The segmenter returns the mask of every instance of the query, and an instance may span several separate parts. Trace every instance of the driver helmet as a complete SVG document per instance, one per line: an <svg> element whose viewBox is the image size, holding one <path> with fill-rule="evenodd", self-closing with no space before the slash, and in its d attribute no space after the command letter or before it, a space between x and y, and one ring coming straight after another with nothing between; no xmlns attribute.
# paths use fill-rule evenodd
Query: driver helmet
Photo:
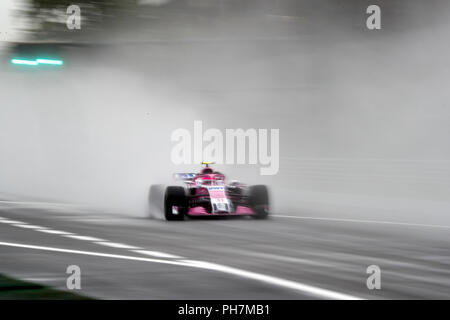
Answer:
<svg viewBox="0 0 450 320"><path fill-rule="evenodd" d="M201 174L212 174L214 172L212 168L208 167L206 167L201 170Z"/></svg>

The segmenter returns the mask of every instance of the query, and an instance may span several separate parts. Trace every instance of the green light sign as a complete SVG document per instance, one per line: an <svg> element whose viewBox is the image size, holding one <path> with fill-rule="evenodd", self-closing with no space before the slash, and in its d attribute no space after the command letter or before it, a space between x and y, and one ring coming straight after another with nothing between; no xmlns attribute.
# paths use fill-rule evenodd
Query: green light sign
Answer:
<svg viewBox="0 0 450 320"><path fill-rule="evenodd" d="M45 65L62 65L65 63L61 60L56 59L38 58L33 60L25 59L11 59L11 63L14 64L19 65L36 66L40 64Z"/></svg>

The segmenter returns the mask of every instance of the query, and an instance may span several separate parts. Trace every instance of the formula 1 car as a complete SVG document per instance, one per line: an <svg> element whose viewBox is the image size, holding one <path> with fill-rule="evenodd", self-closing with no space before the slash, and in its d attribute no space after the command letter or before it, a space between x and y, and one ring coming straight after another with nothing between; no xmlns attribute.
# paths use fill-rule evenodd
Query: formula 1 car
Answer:
<svg viewBox="0 0 450 320"><path fill-rule="evenodd" d="M164 198L164 211L166 220L183 220L185 216L197 217L202 216L251 216L258 219L263 219L267 218L269 211L269 200L267 187L263 185L248 186L235 181L228 184L225 183L225 176L221 173L213 170L210 166L211 162L201 162L205 166L200 173L184 173L174 174L175 178L184 182L185 187L179 186L167 186Z"/></svg>

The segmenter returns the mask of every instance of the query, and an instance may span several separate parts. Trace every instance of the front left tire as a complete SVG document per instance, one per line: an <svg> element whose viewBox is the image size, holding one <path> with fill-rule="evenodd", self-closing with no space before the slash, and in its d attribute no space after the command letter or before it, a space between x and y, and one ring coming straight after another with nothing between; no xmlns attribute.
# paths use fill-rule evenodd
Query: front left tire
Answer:
<svg viewBox="0 0 450 320"><path fill-rule="evenodd" d="M166 188L164 200L164 206L165 216L166 220L171 221L177 221L184 220L187 204L186 196L184 188L179 186L170 186Z"/></svg>

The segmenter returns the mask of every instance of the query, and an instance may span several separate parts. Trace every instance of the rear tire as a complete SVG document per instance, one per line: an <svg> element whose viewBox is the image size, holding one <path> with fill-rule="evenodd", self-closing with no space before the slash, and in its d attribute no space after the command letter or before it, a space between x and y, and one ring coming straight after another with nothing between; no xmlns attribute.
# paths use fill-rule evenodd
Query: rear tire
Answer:
<svg viewBox="0 0 450 320"><path fill-rule="evenodd" d="M184 188L179 186L170 186L166 188L164 200L164 208L165 216L166 220L171 221L176 221L183 220L185 214L187 201L186 200L186 196Z"/></svg>
<svg viewBox="0 0 450 320"><path fill-rule="evenodd" d="M255 215L253 217L257 219L266 219L269 214L269 199L268 190L265 185L257 185L249 187L249 200L251 208L255 211Z"/></svg>

